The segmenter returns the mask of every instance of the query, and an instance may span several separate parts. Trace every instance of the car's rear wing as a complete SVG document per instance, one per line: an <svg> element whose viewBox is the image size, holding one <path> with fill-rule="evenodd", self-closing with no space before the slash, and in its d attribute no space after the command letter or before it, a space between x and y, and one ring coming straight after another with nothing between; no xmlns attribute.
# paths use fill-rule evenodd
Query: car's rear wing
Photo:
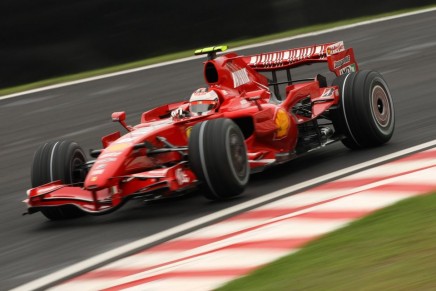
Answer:
<svg viewBox="0 0 436 291"><path fill-rule="evenodd" d="M358 66L354 56L354 52L352 48L346 49L342 40L338 42L329 43L304 47L285 50L274 52L264 53L243 57L244 62L256 71L273 71L284 70L310 63L323 62L328 62L328 66L330 71L334 72L337 76L358 70Z"/></svg>

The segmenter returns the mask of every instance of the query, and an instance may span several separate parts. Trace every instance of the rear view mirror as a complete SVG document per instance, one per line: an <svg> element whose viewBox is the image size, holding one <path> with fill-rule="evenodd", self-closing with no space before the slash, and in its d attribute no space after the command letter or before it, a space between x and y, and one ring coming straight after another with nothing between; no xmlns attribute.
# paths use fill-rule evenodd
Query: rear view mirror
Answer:
<svg viewBox="0 0 436 291"><path fill-rule="evenodd" d="M126 117L126 113L123 111L121 112L116 112L112 113L111 118L112 116L112 121L114 122L118 121L123 127L129 131L131 131L134 129L131 126L127 125L125 121Z"/></svg>
<svg viewBox="0 0 436 291"><path fill-rule="evenodd" d="M117 121L121 122L125 120L126 118L126 114L123 110L122 112L116 112L112 113L112 121Z"/></svg>

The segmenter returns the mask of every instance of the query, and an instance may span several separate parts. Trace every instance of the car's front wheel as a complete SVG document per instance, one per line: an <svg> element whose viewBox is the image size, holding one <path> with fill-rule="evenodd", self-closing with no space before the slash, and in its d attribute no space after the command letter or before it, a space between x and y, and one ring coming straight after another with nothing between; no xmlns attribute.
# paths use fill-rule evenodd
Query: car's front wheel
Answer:
<svg viewBox="0 0 436 291"><path fill-rule="evenodd" d="M60 180L65 184L83 183L87 172L83 166L86 162L86 157L84 152L80 146L76 143L71 141L62 140L58 141L48 142L39 146L34 155L31 171L31 179L32 187L36 187L53 181ZM85 213L72 205L45 207L40 210L45 216L51 220L61 220L75 218L83 215Z"/></svg>
<svg viewBox="0 0 436 291"><path fill-rule="evenodd" d="M232 120L220 118L221 119L208 120L195 125L191 132L189 140L189 155L190 165L200 181L207 185L206 189L202 189L206 198L213 200L224 200L241 194L244 190L249 180L250 170L248 162L247 151L244 137L240 129Z"/></svg>

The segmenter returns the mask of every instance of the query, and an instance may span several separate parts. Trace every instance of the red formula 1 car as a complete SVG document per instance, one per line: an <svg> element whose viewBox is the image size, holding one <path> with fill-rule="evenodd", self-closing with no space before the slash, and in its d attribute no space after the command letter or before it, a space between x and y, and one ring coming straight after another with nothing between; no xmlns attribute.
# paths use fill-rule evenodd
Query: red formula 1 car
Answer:
<svg viewBox="0 0 436 291"><path fill-rule="evenodd" d="M365 70L359 71L352 48L345 49L343 41L246 56L230 53L217 55L225 46L215 47L198 50L195 54L207 54L208 58L204 65L204 76L208 87L195 91L190 100L169 104L144 112L138 125L130 126L125 123L125 112L114 112L111 120L120 122L127 132L123 134L116 132L102 137L102 149L89 151L93 159L88 161L82 148L75 142L63 140L45 143L38 148L34 156L31 177L33 188L27 191L28 213L42 212L48 218L54 220L73 218L83 214L106 214L118 208L131 198L150 200L172 197L197 188L207 199L220 200L231 198L242 193L249 180L250 173L291 160L305 153L340 140L348 148L354 149L377 146L389 141L394 131L394 108L391 95L383 76L375 71ZM335 74L332 84L327 84L327 78L318 73L314 78L295 79L291 72L294 67L327 61L329 70Z"/></svg>

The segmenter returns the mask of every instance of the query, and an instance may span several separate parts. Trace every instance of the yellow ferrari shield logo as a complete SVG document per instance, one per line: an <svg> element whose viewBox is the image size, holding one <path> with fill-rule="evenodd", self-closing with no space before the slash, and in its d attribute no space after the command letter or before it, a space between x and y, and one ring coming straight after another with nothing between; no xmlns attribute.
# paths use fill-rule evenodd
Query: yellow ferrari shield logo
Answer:
<svg viewBox="0 0 436 291"><path fill-rule="evenodd" d="M187 128L186 129L186 135L189 140L189 138L192 130L192 126L191 126Z"/></svg>
<svg viewBox="0 0 436 291"><path fill-rule="evenodd" d="M276 139L280 139L286 136L287 136L288 131L290 126L290 120L288 115L285 110L281 108L277 110L275 118L276 131L276 135L275 137Z"/></svg>

